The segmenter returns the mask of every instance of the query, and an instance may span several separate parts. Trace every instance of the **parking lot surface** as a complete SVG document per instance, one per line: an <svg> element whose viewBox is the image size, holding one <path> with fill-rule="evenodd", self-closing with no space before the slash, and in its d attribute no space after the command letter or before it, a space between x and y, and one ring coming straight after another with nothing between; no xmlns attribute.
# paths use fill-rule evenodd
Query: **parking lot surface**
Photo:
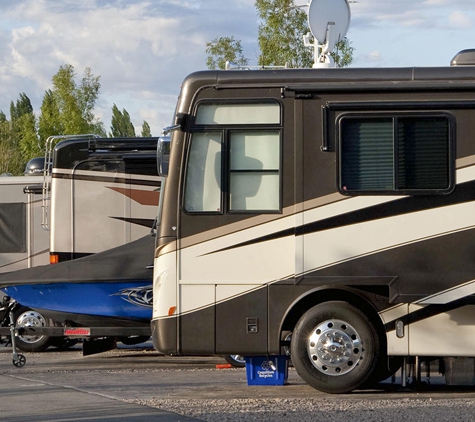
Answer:
<svg viewBox="0 0 475 422"><path fill-rule="evenodd" d="M222 357L173 357L158 355L148 343L136 348L129 347L90 356L83 356L79 346L67 351L52 349L42 353L25 353L27 361L23 369L12 366L11 349L0 347L0 405L2 421L130 421L186 422L191 421L287 421L295 418L299 421L398 421L402 419L423 421L444 420L472 421L475 408L475 388L454 389L433 385L427 388L401 390L399 384L383 383L375 389L356 392L352 394L332 396L318 392L304 383L293 368L289 369L288 384L284 386L248 386L245 368L216 368L226 363ZM437 384L437 378L432 378L432 383Z"/></svg>

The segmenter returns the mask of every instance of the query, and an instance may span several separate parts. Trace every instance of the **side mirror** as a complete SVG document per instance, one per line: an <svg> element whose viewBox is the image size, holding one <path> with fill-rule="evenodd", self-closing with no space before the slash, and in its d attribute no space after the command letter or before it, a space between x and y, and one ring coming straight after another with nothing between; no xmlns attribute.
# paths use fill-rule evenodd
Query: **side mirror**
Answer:
<svg viewBox="0 0 475 422"><path fill-rule="evenodd" d="M157 165L158 175L163 177L168 175L169 160L170 154L170 136L163 136L158 138L157 149Z"/></svg>

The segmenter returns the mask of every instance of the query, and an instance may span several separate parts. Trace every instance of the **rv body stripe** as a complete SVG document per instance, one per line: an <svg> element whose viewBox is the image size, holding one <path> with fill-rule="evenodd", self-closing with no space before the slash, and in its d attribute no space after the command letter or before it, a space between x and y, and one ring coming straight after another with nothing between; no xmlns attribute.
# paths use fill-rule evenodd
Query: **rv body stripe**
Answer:
<svg viewBox="0 0 475 422"><path fill-rule="evenodd" d="M110 218L130 223L132 224L150 228L152 227L154 220L152 219L131 218L123 217L117 217L111 216L108 218Z"/></svg>
<svg viewBox="0 0 475 422"><path fill-rule="evenodd" d="M143 190L126 188L111 187L105 186L107 188L126 196L137 202L142 205L158 206L159 200L159 189L151 191L147 191Z"/></svg>
<svg viewBox="0 0 475 422"><path fill-rule="evenodd" d="M220 252L226 250L248 246L293 235L300 236L309 234L343 227L381 219L389 218L439 208L443 206L448 206L460 204L467 202L473 201L473 192L475 185L475 180L457 185L457 190L454 194L444 197L421 197L417 196L405 197L395 200L393 198L384 203L361 208L327 218L310 222L298 227L292 227L282 231L269 234L244 242L221 249L213 252Z"/></svg>
<svg viewBox="0 0 475 422"><path fill-rule="evenodd" d="M471 280L467 282L446 290L435 294L428 297L415 302L415 303L423 305L440 304L444 304L452 302L474 294L475 294L475 280Z"/></svg>
<svg viewBox="0 0 475 422"><path fill-rule="evenodd" d="M131 174L124 177L124 173L120 173L120 176L97 176L97 172L90 172L95 174L88 175L75 173L71 172L70 174L61 173L53 171L53 178L56 178L70 180L76 180L108 183L127 184L149 186L155 186L159 187L161 183L157 176L154 178L147 179L142 176L138 179L136 175Z"/></svg>
<svg viewBox="0 0 475 422"><path fill-rule="evenodd" d="M475 297L471 296L469 296L444 304L433 304L425 306L394 320L387 322L384 326L386 333L393 332L396 328L396 321L402 321L406 327L415 323L420 322L441 314L470 305L475 305Z"/></svg>

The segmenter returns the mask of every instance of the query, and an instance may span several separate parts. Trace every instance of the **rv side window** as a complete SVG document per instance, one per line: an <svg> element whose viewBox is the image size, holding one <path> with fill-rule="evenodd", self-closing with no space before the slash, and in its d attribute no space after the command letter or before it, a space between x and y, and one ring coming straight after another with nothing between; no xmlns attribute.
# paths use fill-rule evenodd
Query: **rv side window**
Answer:
<svg viewBox="0 0 475 422"><path fill-rule="evenodd" d="M281 151L280 106L277 102L259 103L212 103L202 102L197 108L195 123L188 150L184 197L184 209L188 212L215 212L220 213L225 210L231 212L278 212L281 207Z"/></svg>
<svg viewBox="0 0 475 422"><path fill-rule="evenodd" d="M4 203L0 205L0 253L24 253L27 251L26 244L26 203Z"/></svg>
<svg viewBox="0 0 475 422"><path fill-rule="evenodd" d="M252 124L276 124L280 123L280 108L278 104L274 102L272 103L242 103L238 104L230 103L203 103L199 105L196 117L196 125L213 125Z"/></svg>
<svg viewBox="0 0 475 422"><path fill-rule="evenodd" d="M80 163L76 166L75 170L94 171L101 172L124 173L124 162L121 160L108 160L102 159L100 160L87 160Z"/></svg>
<svg viewBox="0 0 475 422"><path fill-rule="evenodd" d="M452 165L450 119L446 116L386 116L376 117L344 115L339 121L340 145L340 178L339 189L345 193L390 193L411 194L446 193L452 189L451 171Z"/></svg>
<svg viewBox="0 0 475 422"><path fill-rule="evenodd" d="M280 207L279 183L280 179L280 135L278 131L253 131L249 132L230 132L230 168L229 181L230 203L229 207L230 211L253 211L263 210L278 211Z"/></svg>

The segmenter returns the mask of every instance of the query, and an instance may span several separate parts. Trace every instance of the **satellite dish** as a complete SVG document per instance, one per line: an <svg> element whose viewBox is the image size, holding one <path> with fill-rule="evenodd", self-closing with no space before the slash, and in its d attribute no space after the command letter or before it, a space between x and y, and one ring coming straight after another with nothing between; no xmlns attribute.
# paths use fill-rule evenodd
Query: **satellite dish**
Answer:
<svg viewBox="0 0 475 422"><path fill-rule="evenodd" d="M323 47L323 53L331 53L337 43L345 37L349 27L351 17L350 8L347 0L311 0L309 5L308 16L308 22L311 33L315 38Z"/></svg>

